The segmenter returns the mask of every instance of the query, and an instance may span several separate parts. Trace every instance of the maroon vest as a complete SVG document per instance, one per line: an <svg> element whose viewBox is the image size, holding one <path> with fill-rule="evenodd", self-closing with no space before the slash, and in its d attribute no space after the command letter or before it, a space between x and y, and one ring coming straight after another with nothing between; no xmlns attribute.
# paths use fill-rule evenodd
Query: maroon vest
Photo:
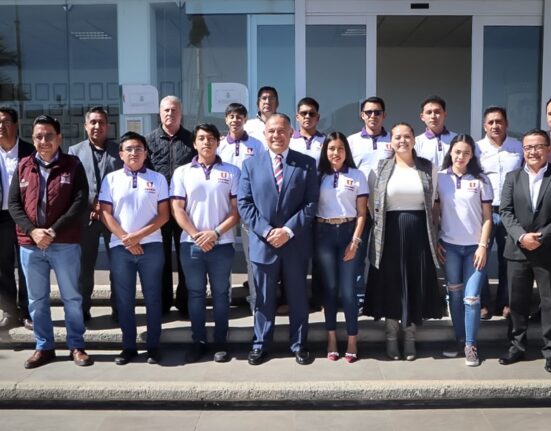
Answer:
<svg viewBox="0 0 551 431"><path fill-rule="evenodd" d="M23 158L18 165L19 184L22 206L27 216L36 227L49 228L61 216L68 210L72 203L72 197L75 185L75 174L79 162L77 157L65 154L60 152L58 160L52 168L49 175L46 188L47 198L45 221L41 226L38 222L38 204L40 189L40 170L34 155ZM81 224L78 217L57 231L54 243L79 243ZM34 241L17 226L18 241L20 245L35 245Z"/></svg>

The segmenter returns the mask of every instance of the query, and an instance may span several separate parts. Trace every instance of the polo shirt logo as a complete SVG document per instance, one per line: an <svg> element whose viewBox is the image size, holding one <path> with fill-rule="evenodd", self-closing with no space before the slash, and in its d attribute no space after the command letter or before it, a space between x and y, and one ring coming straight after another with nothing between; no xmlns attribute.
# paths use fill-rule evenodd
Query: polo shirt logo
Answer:
<svg viewBox="0 0 551 431"><path fill-rule="evenodd" d="M146 184L145 191L149 193L155 193L156 191L154 183L151 181L147 181Z"/></svg>
<svg viewBox="0 0 551 431"><path fill-rule="evenodd" d="M355 190L354 184L354 180L352 179L346 179L346 183L344 187L346 190L353 191Z"/></svg>
<svg viewBox="0 0 551 431"><path fill-rule="evenodd" d="M219 172L218 183L230 184L229 183L229 175L227 172L221 171Z"/></svg>
<svg viewBox="0 0 551 431"><path fill-rule="evenodd" d="M471 192L477 192L478 188L478 182L476 181L472 181L468 182L467 190Z"/></svg>
<svg viewBox="0 0 551 431"><path fill-rule="evenodd" d="M71 184L70 174L69 173L65 173L61 175L60 180L60 184Z"/></svg>

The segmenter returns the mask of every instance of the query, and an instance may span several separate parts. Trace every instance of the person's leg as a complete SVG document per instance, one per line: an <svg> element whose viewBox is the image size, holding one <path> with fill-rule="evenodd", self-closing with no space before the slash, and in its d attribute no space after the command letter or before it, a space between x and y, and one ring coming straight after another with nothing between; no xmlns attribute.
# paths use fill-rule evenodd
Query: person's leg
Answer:
<svg viewBox="0 0 551 431"><path fill-rule="evenodd" d="M81 262L80 260L81 269L78 282L79 286L79 290L82 296L82 309L85 316L90 314L91 304L91 299L94 287L94 280L95 266L98 252L99 240L103 224L98 221L92 221L91 224L85 224L82 229L81 234Z"/></svg>
<svg viewBox="0 0 551 431"><path fill-rule="evenodd" d="M498 268L498 287L495 304L496 304L496 313L499 315L504 314L504 317L507 317L507 311L503 309L509 306L508 284L507 269L507 260L503 257L504 253L507 235L507 232L502 222L500 216L495 228L496 232L495 238L497 246Z"/></svg>
<svg viewBox="0 0 551 431"><path fill-rule="evenodd" d="M111 268L111 250L109 246L111 235L110 231L103 225L101 236L103 239L104 245L108 260L109 273L110 291L111 291L110 298L110 303L112 310L112 315L118 318L118 314L117 310L115 289L113 288L113 284Z"/></svg>
<svg viewBox="0 0 551 431"><path fill-rule="evenodd" d="M15 245L17 241L15 230L15 226L8 214L3 215L8 211L0 211L0 303L0 307L6 317L14 321L18 318L17 301L17 290L15 278Z"/></svg>
<svg viewBox="0 0 551 431"><path fill-rule="evenodd" d="M206 318L206 295L207 271L205 253L195 244L188 242L184 242L180 244L180 258L185 275L188 292L188 310L191 323L193 342L207 343L207 337L205 324Z"/></svg>
<svg viewBox="0 0 551 431"><path fill-rule="evenodd" d="M215 325L214 338L215 343L225 344L228 330L229 312L230 305L229 301L230 277L235 251L232 243L216 245L205 257L213 304L213 309Z"/></svg>
<svg viewBox="0 0 551 431"><path fill-rule="evenodd" d="M173 225L172 234L176 257L176 263L178 275L178 280L174 303L177 309L183 314L187 313L188 308L187 305L188 292L186 286L186 280L179 254L180 252L180 241L182 233L182 229L171 215L170 223Z"/></svg>
<svg viewBox="0 0 551 431"><path fill-rule="evenodd" d="M481 289L481 318L486 319L491 318L491 307L492 301L488 278L487 275L483 282ZM494 212L492 214L492 229L488 245L488 260L490 260L491 252L495 241L496 233L496 223L500 223L500 217L498 213ZM499 273L499 252L496 251L496 255L498 266L498 275Z"/></svg>
<svg viewBox="0 0 551 431"><path fill-rule="evenodd" d="M318 263L321 279L323 281L325 328L328 331L336 331L336 317L338 306L338 260L336 242L337 229L331 225L323 223L317 223L314 225L315 239L315 259Z"/></svg>
<svg viewBox="0 0 551 431"><path fill-rule="evenodd" d="M168 313L173 305L174 299L173 283L172 264L172 254L173 232L173 224L171 219L164 225L161 228L163 247L164 261L162 277L162 310L163 314Z"/></svg>
<svg viewBox="0 0 551 431"><path fill-rule="evenodd" d="M80 271L81 248L79 244L57 244L53 243L47 250L50 264L54 271L57 279L61 298L63 302L65 317L65 324L67 332L67 345L70 350L77 348L84 348L84 335L85 329L82 308L82 296L78 287L78 282Z"/></svg>
<svg viewBox="0 0 551 431"><path fill-rule="evenodd" d="M35 246L22 246L20 249L20 258L27 282L30 315L33 321L33 330L36 342L36 350L49 350L55 348L55 344L50 306L50 266L45 252L39 249Z"/></svg>
<svg viewBox="0 0 551 431"><path fill-rule="evenodd" d="M551 358L551 270L550 266L543 267L539 266L532 266L537 284L540 297L541 321L542 336L543 342L542 351L543 357L547 359Z"/></svg>
<svg viewBox="0 0 551 431"><path fill-rule="evenodd" d="M249 294L247 299L251 310L251 313L254 317L256 298L256 291L254 282L254 278L252 269L252 265L249 258L249 232L248 227L243 224L241 226L241 233L242 243L247 269L247 277Z"/></svg>
<svg viewBox="0 0 551 431"><path fill-rule="evenodd" d="M370 231L371 231L372 221L371 217L367 216L364 230L361 236L362 241L358 249L356 262L355 277L355 291L357 296L358 306L360 310L362 308L365 300L366 275L366 269L369 268L368 257L368 246Z"/></svg>
<svg viewBox="0 0 551 431"><path fill-rule="evenodd" d="M511 312L512 329L511 336L511 349L526 352L527 342L528 318L534 278L531 266L525 261L509 261L508 266L509 292Z"/></svg>
<svg viewBox="0 0 551 431"><path fill-rule="evenodd" d="M161 331L161 322L162 308L161 289L159 283L162 278L162 272L164 261L164 256L162 247L162 243L150 243L142 246L145 254L138 256L138 271L142 288L146 310L147 332L147 349L157 349L160 343Z"/></svg>
<svg viewBox="0 0 551 431"><path fill-rule="evenodd" d="M28 296L26 278L22 266L20 256L20 247L16 244L15 246L17 262L18 280L18 302L20 313L21 319L32 321L29 310L29 303Z"/></svg>
<svg viewBox="0 0 551 431"><path fill-rule="evenodd" d="M473 264L473 257L478 247L478 245L465 246L465 253L463 257L463 279L465 282L464 305L465 312L464 316L465 326L465 344L468 346L477 346L477 336L480 323L480 291L483 283L486 278L487 266L477 271Z"/></svg>
<svg viewBox="0 0 551 431"><path fill-rule="evenodd" d="M281 262L279 258L272 264L264 264L252 262L253 271L256 290L256 306L254 318L254 336L252 345L252 349L256 349L265 350L269 348L273 339L273 332L275 321L275 317L277 302L277 285L280 277L281 267Z"/></svg>
<svg viewBox="0 0 551 431"><path fill-rule="evenodd" d="M461 252L462 247L444 242L441 242L444 247L446 260L444 264L448 290L450 311L452 322L457 343L465 340L465 310L464 301L465 287L463 277L463 265L464 257Z"/></svg>
<svg viewBox="0 0 551 431"><path fill-rule="evenodd" d="M123 349L136 350L136 336L137 332L136 328L135 309L137 263L137 258L130 253L122 245L111 248L111 272L114 290L116 294L117 307L119 318L119 324L122 332L123 340Z"/></svg>

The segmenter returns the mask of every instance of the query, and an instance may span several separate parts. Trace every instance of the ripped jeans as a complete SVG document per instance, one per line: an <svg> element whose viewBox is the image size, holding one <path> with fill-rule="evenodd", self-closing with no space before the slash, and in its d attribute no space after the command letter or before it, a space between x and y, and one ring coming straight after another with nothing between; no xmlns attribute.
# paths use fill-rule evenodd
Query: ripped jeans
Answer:
<svg viewBox="0 0 551 431"><path fill-rule="evenodd" d="M480 296L481 288L486 276L487 265L479 271L474 268L473 261L474 254L479 245L470 245L466 246L451 244L441 241L441 243L445 249L445 254L446 260L444 266L448 288L450 311L455 334L458 341L465 341L466 345L476 345L477 335L480 323Z"/></svg>

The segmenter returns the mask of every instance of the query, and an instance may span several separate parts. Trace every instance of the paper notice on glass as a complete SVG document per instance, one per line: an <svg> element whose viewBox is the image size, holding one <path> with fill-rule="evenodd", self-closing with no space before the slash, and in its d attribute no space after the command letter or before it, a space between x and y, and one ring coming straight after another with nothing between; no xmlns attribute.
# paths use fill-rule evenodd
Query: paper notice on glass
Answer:
<svg viewBox="0 0 551 431"><path fill-rule="evenodd" d="M122 110L124 115L147 114L158 114L159 110L159 98L157 88L151 85L144 85L128 84L126 85L122 85Z"/></svg>
<svg viewBox="0 0 551 431"><path fill-rule="evenodd" d="M230 103L240 103L247 107L248 101L248 90L245 85L238 83L209 83L209 112L214 113L224 113L226 108Z"/></svg>

